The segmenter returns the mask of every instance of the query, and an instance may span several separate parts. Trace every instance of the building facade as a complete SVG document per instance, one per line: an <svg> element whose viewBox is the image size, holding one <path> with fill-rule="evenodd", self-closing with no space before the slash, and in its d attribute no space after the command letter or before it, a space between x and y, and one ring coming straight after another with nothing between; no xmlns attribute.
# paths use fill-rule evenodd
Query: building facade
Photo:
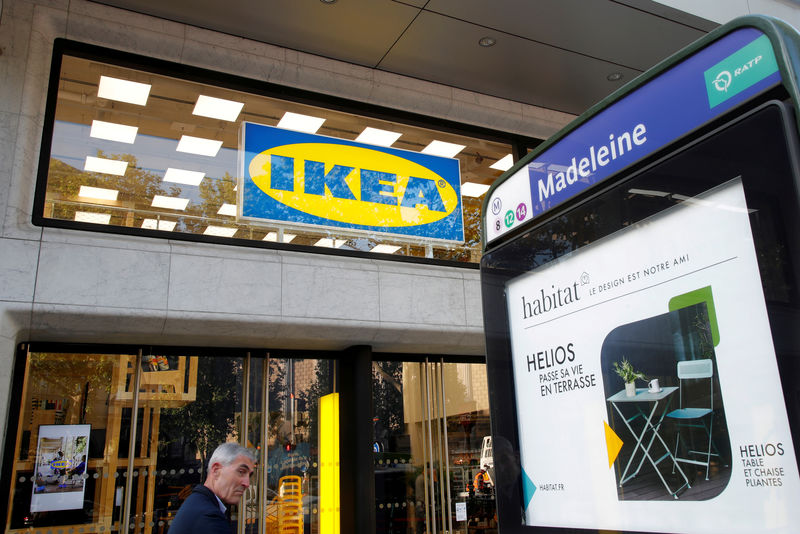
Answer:
<svg viewBox="0 0 800 534"><path fill-rule="evenodd" d="M408 141L401 149L417 151L439 137L459 146L460 186L472 178L486 186L503 172L490 164L508 155L515 159L565 126L573 115L339 61L83 0L4 0L0 14L0 394L3 444L0 495L4 531L164 532L191 485L202 481L208 454L218 442L236 440L260 450L260 464L242 504L231 512L239 532L338 532L493 531L496 527L491 489L492 459L478 260L480 256L478 216L463 222L468 236L463 244L288 225L250 223L223 210L241 200L235 167L217 169L215 187L193 189L185 180L162 184L163 140L177 141L181 135L218 130L234 160L242 120L275 126L280 109L324 116L329 126L319 134L350 139L365 127L401 130ZM98 187L107 172L89 169L88 158L103 159L107 145L86 141L95 123L127 122L133 112L114 98L100 98L87 73L152 83L162 107L136 120L164 123L148 133L155 149L122 150L109 159L133 167L141 182L128 184L131 197L89 203L77 187ZM246 99L243 118L195 124L175 111L194 102L203 87L219 98ZM150 204L151 197L189 192L198 209L184 213ZM479 216L480 196L468 199L463 204ZM385 243L391 252L372 251Z"/></svg>
<svg viewBox="0 0 800 534"><path fill-rule="evenodd" d="M262 482L270 489L252 492L242 510L233 512L240 528L276 529L286 482L277 475L301 476L306 501L300 513L307 532L323 530L322 510L309 501L321 496L319 399L329 393L350 391L341 398L342 489L341 525L374 525L378 532L455 518L455 509L435 517L432 510L456 499L456 485L466 501L489 423L477 263L437 260L422 247L418 258L400 262L376 253L315 253L308 247L239 246L222 238L183 239L52 223L60 218L48 199L35 211L41 148L51 141L47 108L57 39L95 47L113 57L108 64L160 62L161 70L184 67L246 80L257 91L260 83L316 94L320 102L346 98L352 109L384 109L431 121L428 127L461 125L475 137L503 135L535 144L570 121L570 115L344 63L89 2L6 1L0 21L2 133L0 175L2 182L2 333L0 409L4 419L3 479L6 531L63 525L73 529L163 531L181 500L181 489L202 480L202 462L210 444L199 445L193 434L209 431L177 422L217 382L236 392L228 405L207 404L218 413L203 420L220 430L214 440L236 439L267 450ZM35 462L68 448L73 465L39 467ZM52 505L49 493L75 493L80 488L81 503ZM485 503L480 503L479 519L485 527L492 520ZM347 451L373 449L375 458L362 458ZM462 441L441 447L448 432ZM70 471L85 453L83 472ZM68 74L61 73L60 89L71 83ZM377 473L370 482L359 479L362 473ZM392 408L407 405L399 420ZM408 399L428 399L422 408ZM169 467L165 458L182 458ZM446 462L459 469L444 472ZM447 475L456 482L439 483Z"/></svg>

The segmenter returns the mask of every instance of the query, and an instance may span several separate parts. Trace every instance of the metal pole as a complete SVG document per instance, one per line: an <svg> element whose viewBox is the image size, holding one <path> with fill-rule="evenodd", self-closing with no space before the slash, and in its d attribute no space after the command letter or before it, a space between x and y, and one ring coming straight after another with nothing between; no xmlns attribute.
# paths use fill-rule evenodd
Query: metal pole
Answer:
<svg viewBox="0 0 800 534"><path fill-rule="evenodd" d="M434 455L432 428L432 417L431 404L432 400L431 391L431 386L430 365L426 357L425 368L426 386L427 408L428 445L429 445L430 463L431 468L429 472L431 488L430 496L428 504L430 508L431 514L435 514L435 478ZM437 534L437 528L435 518L433 521L429 521L428 525L433 525L433 533ZM428 514L426 511L426 519Z"/></svg>
<svg viewBox="0 0 800 534"><path fill-rule="evenodd" d="M444 367L444 363L440 360L439 365L440 371L441 403L442 419L443 439L442 444L444 452L445 477L444 480L446 483L446 501L442 508L447 520L446 522L447 532L453 532L452 526L451 501L450 464L449 466L449 446L447 430L447 416L445 400L445 396Z"/></svg>
<svg viewBox="0 0 800 534"><path fill-rule="evenodd" d="M138 407L139 393L141 378L141 365L143 352L140 347L134 366L134 383L132 393L132 403L131 426L128 453L127 475L125 485L125 495L121 525L121 534L127 533L130 529L130 520L129 516L130 512L133 477L138 416Z"/></svg>
<svg viewBox="0 0 800 534"><path fill-rule="evenodd" d="M423 477L424 487L423 500L425 512L425 530L426 534L430 534L430 505L429 486L431 475L429 464L430 451L426 447L426 442L428 434L426 427L427 418L425 416L427 405L425 401L426 397L422 395L420 390L419 398L420 400L420 425L422 432L422 440L421 445L423 460L422 464L423 468ZM420 389L423 387L423 382L425 382L425 387L427 391L426 372L427 374L427 363L420 363L418 367L418 371L420 379Z"/></svg>
<svg viewBox="0 0 800 534"><path fill-rule="evenodd" d="M245 356L243 364L242 407L241 411L242 415L241 432L239 441L242 446L247 447L249 424L249 404L250 360L250 352L248 351ZM246 496L248 492L247 491L240 501L237 507L238 511L237 534L244 534L246 525L248 518L248 504Z"/></svg>
<svg viewBox="0 0 800 534"><path fill-rule="evenodd" d="M267 445L268 431L268 423L269 419L268 415L269 403L268 399L269 391L269 353L267 353L263 366L262 373L262 394L261 413L260 458L259 502L259 534L266 534L266 521L268 478L268 449Z"/></svg>

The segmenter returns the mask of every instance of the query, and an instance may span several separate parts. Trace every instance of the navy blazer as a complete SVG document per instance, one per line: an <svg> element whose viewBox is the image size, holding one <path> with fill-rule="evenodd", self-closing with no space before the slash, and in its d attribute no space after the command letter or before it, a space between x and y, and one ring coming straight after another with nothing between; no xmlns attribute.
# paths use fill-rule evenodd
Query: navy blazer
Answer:
<svg viewBox="0 0 800 534"><path fill-rule="evenodd" d="M204 485L200 484L195 486L187 499L183 502L169 528L169 534L232 534L230 522L220 509L219 503L214 493Z"/></svg>

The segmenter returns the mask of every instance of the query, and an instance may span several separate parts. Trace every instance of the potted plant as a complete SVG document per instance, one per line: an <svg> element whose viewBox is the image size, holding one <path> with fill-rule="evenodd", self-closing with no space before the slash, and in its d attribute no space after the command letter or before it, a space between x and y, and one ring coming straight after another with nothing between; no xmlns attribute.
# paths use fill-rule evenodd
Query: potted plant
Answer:
<svg viewBox="0 0 800 534"><path fill-rule="evenodd" d="M614 371L622 378L625 383L626 395L629 396L636 396L635 379L647 380L643 373L635 371L631 363L624 357L621 362L614 362L613 365Z"/></svg>

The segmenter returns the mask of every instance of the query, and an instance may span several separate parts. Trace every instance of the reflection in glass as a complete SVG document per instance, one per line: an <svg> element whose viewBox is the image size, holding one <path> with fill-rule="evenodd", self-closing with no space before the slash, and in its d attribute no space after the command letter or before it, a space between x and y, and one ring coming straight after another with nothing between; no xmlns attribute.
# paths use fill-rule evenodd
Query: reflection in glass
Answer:
<svg viewBox="0 0 800 534"><path fill-rule="evenodd" d="M73 525L118 530L127 464L125 443L130 437L131 378L137 356L129 355L42 353L31 353L28 359L23 390L16 444L13 467L8 528L15 529ZM55 453L60 461L52 462L43 457L36 459L40 428L73 428L79 425L89 425L88 444L72 451L63 444ZM78 484L83 484L83 500L69 509L49 509L48 505L35 507L39 510L31 513L32 496L37 488L39 495L73 491ZM48 452L45 447L38 450L42 456Z"/></svg>
<svg viewBox="0 0 800 534"><path fill-rule="evenodd" d="M477 195L503 172L492 166L511 152L510 144L443 132L242 92L67 55L62 58L42 217L52 219L184 233L212 235L259 241L281 241L267 236L294 233L293 245L312 245L323 238L336 241L341 249L472 262L480 258L480 198L464 195L465 244L446 245L442 243L403 241L389 235L284 224L236 221L239 133L243 121L306 131L353 141L366 132L390 134L390 139L372 139L368 142L421 153L447 147L447 156L459 159L461 181L482 185ZM118 191L114 199L87 198L78 195L81 185ZM285 122L290 118L303 118L312 125ZM159 223L166 218L170 225Z"/></svg>
<svg viewBox="0 0 800 534"><path fill-rule="evenodd" d="M240 441L259 451L260 459L241 504L229 508L233 525L254 533L294 527L305 533L319 533L319 398L332 392L333 360L271 359L229 354L154 353L147 351L144 355L32 353L28 356L18 428L8 430L16 435L10 501L8 529L22 529L58 526L76 532L128 532L138 534L166 533L179 507L195 485L205 482L208 457L221 442ZM74 508L41 506L50 496L76 493L81 488L84 492ZM35 510L31 513L32 496L43 495ZM48 429L40 440L40 428Z"/></svg>
<svg viewBox="0 0 800 534"><path fill-rule="evenodd" d="M466 533L468 528L480 528L482 532L496 532L495 503L491 482L480 488L472 487L475 477L481 469L482 447L490 433L487 384L485 368L482 364L391 362L373 362L374 450L376 533L421 533L447 530L456 533ZM462 517L456 510L465 506L466 516ZM493 475L493 462L488 471L490 480Z"/></svg>

